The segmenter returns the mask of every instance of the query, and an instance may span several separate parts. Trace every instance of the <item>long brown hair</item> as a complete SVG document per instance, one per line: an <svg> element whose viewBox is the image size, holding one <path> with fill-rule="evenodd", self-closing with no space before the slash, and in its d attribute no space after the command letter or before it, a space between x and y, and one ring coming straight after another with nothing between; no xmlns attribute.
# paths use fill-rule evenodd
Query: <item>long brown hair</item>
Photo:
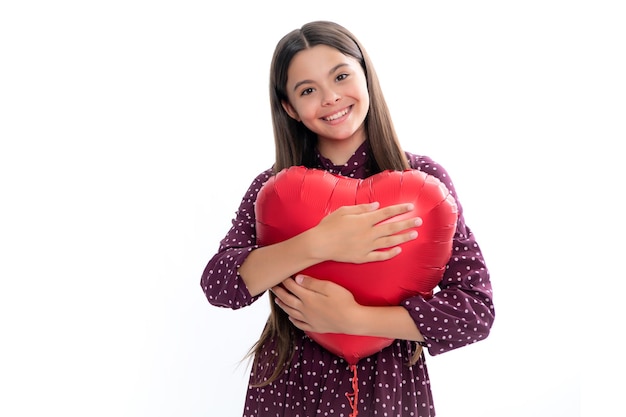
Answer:
<svg viewBox="0 0 626 417"><path fill-rule="evenodd" d="M364 123L372 155L368 161L370 175L385 170L403 170L409 168L406 156L401 147L373 65L366 51L354 35L345 28L333 22L325 21L316 21L308 23L284 36L277 44L271 63L270 76L270 97L276 157L273 169L275 173L291 166L300 165L310 167L314 165L315 149L317 142L317 136L305 126L288 115L282 105L282 101L288 101L286 86L288 69L292 59L298 52L319 45L327 45L359 61L365 74L370 100L370 107ZM288 315L274 304L275 296L270 292L271 312L261 336L251 349L249 354L255 356L253 371L258 387L276 380L293 356L293 343L297 329L289 322ZM269 341L275 343L272 357L264 349ZM267 364L258 362L262 352L268 355Z"/></svg>

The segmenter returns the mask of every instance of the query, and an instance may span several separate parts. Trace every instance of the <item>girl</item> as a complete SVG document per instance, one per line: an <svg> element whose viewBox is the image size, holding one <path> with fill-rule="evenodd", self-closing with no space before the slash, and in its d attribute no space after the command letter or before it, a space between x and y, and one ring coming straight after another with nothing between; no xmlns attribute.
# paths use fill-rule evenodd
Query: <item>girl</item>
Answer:
<svg viewBox="0 0 626 417"><path fill-rule="evenodd" d="M372 63L361 43L346 29L332 22L319 21L309 23L285 36L277 45L271 62L270 89L272 116L277 158L272 167L256 176L243 199L232 227L202 274L201 285L210 304L235 309L250 305L270 289L271 314L260 338L250 352L254 357L243 417L264 416L306 417L319 415L400 416L436 416L422 345L435 355L482 340L488 335L494 319L490 278L477 242L465 222L461 206L457 200L459 214L451 256L437 292L429 299L418 296L405 300L400 306L374 307L359 305L348 291L334 283L297 274L311 265L328 260L357 263L383 261L399 254L401 244L416 237L415 228L422 220L413 218L377 224L411 209L403 204L381 208L376 203L343 207L326 216L316 227L281 243L261 247L256 244L254 206L258 191L270 176L290 166L300 165L354 178L364 178L385 170L420 170L439 178L457 199L452 181L442 167L429 158L402 151ZM369 335L394 339L390 346L358 363L359 384L352 388L353 374L348 363L319 346L304 331ZM356 405L345 395L354 388L358 388L359 399Z"/></svg>

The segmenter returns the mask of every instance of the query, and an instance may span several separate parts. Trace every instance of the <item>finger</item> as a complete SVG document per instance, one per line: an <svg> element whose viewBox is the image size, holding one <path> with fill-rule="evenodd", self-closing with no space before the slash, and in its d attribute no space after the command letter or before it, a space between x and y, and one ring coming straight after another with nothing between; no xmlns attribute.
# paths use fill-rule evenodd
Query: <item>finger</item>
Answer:
<svg viewBox="0 0 626 417"><path fill-rule="evenodd" d="M278 298L282 298L288 294L288 290L287 292L284 287L280 284L275 286L270 289L272 293L278 297Z"/></svg>
<svg viewBox="0 0 626 417"><path fill-rule="evenodd" d="M380 207L380 202L373 202L369 203L359 204L339 207L336 211L343 215L354 215L377 211L376 210Z"/></svg>
<svg viewBox="0 0 626 417"><path fill-rule="evenodd" d="M423 222L420 217L413 218L385 223L379 224L375 226L380 236L384 236L396 234L403 231L421 226Z"/></svg>
<svg viewBox="0 0 626 417"><path fill-rule="evenodd" d="M314 330L312 328L307 322L296 319L295 317L289 316L289 319L294 326L303 331L310 331Z"/></svg>
<svg viewBox="0 0 626 417"><path fill-rule="evenodd" d="M302 317L302 315L300 311L286 304L278 298L277 297L274 301L276 305L280 308L290 317L294 316L301 317Z"/></svg>
<svg viewBox="0 0 626 417"><path fill-rule="evenodd" d="M286 279L281 283L285 290L290 293L294 296L298 298L300 298L305 292L305 288L301 287L294 279L295 278L289 278L287 279Z"/></svg>
<svg viewBox="0 0 626 417"><path fill-rule="evenodd" d="M278 300L283 304L289 306L293 308L297 308L301 305L298 303L301 303L298 297L296 296L288 290L279 285L279 286L272 287L272 291Z"/></svg>
<svg viewBox="0 0 626 417"><path fill-rule="evenodd" d="M373 224L376 224L399 215L404 214L414 209L414 204L410 203L403 203L385 207L377 210L371 213L371 217Z"/></svg>
<svg viewBox="0 0 626 417"><path fill-rule="evenodd" d="M418 237L418 232L414 230L407 231L409 232L404 233L381 237L376 240L374 244L375 245L374 250L387 249L394 247L415 239Z"/></svg>
<svg viewBox="0 0 626 417"><path fill-rule="evenodd" d="M271 292L275 292L274 303L286 313L290 318L293 317L300 321L304 319L304 315L301 309L303 307L303 303L296 297L284 289L279 287L274 287ZM278 297L280 296L275 293L281 294L282 298ZM273 289L276 288L276 291Z"/></svg>
<svg viewBox="0 0 626 417"><path fill-rule="evenodd" d="M371 252L367 254L365 258L365 262L378 262L388 260L400 254L402 251L401 247L396 246L388 249L376 250Z"/></svg>
<svg viewBox="0 0 626 417"><path fill-rule="evenodd" d="M329 282L325 280L316 279L312 277L301 274L297 274L294 280L294 283L305 290L313 292L324 295L327 293L326 289Z"/></svg>

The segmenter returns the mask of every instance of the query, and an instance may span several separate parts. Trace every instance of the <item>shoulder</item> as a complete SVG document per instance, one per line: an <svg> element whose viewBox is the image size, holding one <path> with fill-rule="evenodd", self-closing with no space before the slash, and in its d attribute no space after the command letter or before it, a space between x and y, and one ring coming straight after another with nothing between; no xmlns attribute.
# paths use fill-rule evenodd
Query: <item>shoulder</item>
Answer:
<svg viewBox="0 0 626 417"><path fill-rule="evenodd" d="M405 152L410 167L417 170L422 171L426 173L434 176L438 178L442 181L447 182L449 179L448 173L444 167L430 157L425 155L420 155L408 152Z"/></svg>
<svg viewBox="0 0 626 417"><path fill-rule="evenodd" d="M413 169L425 172L425 173L437 178L443 183L454 196L456 199L456 191L453 182L445 168L440 164L430 157L425 155L420 155L408 152L405 151L409 165Z"/></svg>
<svg viewBox="0 0 626 417"><path fill-rule="evenodd" d="M249 185L246 191L241 200L239 212L248 212L253 213L254 210L251 208L254 204L257 198L259 192L263 186L272 175L273 173L271 168L263 171L256 175Z"/></svg>
<svg viewBox="0 0 626 417"><path fill-rule="evenodd" d="M273 168L269 168L256 175L249 186L248 193L249 197L252 194L256 195L260 189L268 180L273 174Z"/></svg>
<svg viewBox="0 0 626 417"><path fill-rule="evenodd" d="M253 183L265 183L273 174L273 168L269 168L261 172L254 178Z"/></svg>

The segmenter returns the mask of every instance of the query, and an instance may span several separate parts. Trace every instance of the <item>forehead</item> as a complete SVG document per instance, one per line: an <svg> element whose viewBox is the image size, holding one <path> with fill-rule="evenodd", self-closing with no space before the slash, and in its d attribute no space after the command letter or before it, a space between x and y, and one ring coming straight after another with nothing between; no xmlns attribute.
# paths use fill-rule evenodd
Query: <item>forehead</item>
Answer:
<svg viewBox="0 0 626 417"><path fill-rule="evenodd" d="M350 56L345 55L335 48L325 45L318 45L311 48L300 51L293 58L289 65L287 85L291 85L304 80L314 81L319 78L324 78L329 76L333 70L339 66L345 67L346 66L353 68L360 68L360 64L357 60Z"/></svg>

